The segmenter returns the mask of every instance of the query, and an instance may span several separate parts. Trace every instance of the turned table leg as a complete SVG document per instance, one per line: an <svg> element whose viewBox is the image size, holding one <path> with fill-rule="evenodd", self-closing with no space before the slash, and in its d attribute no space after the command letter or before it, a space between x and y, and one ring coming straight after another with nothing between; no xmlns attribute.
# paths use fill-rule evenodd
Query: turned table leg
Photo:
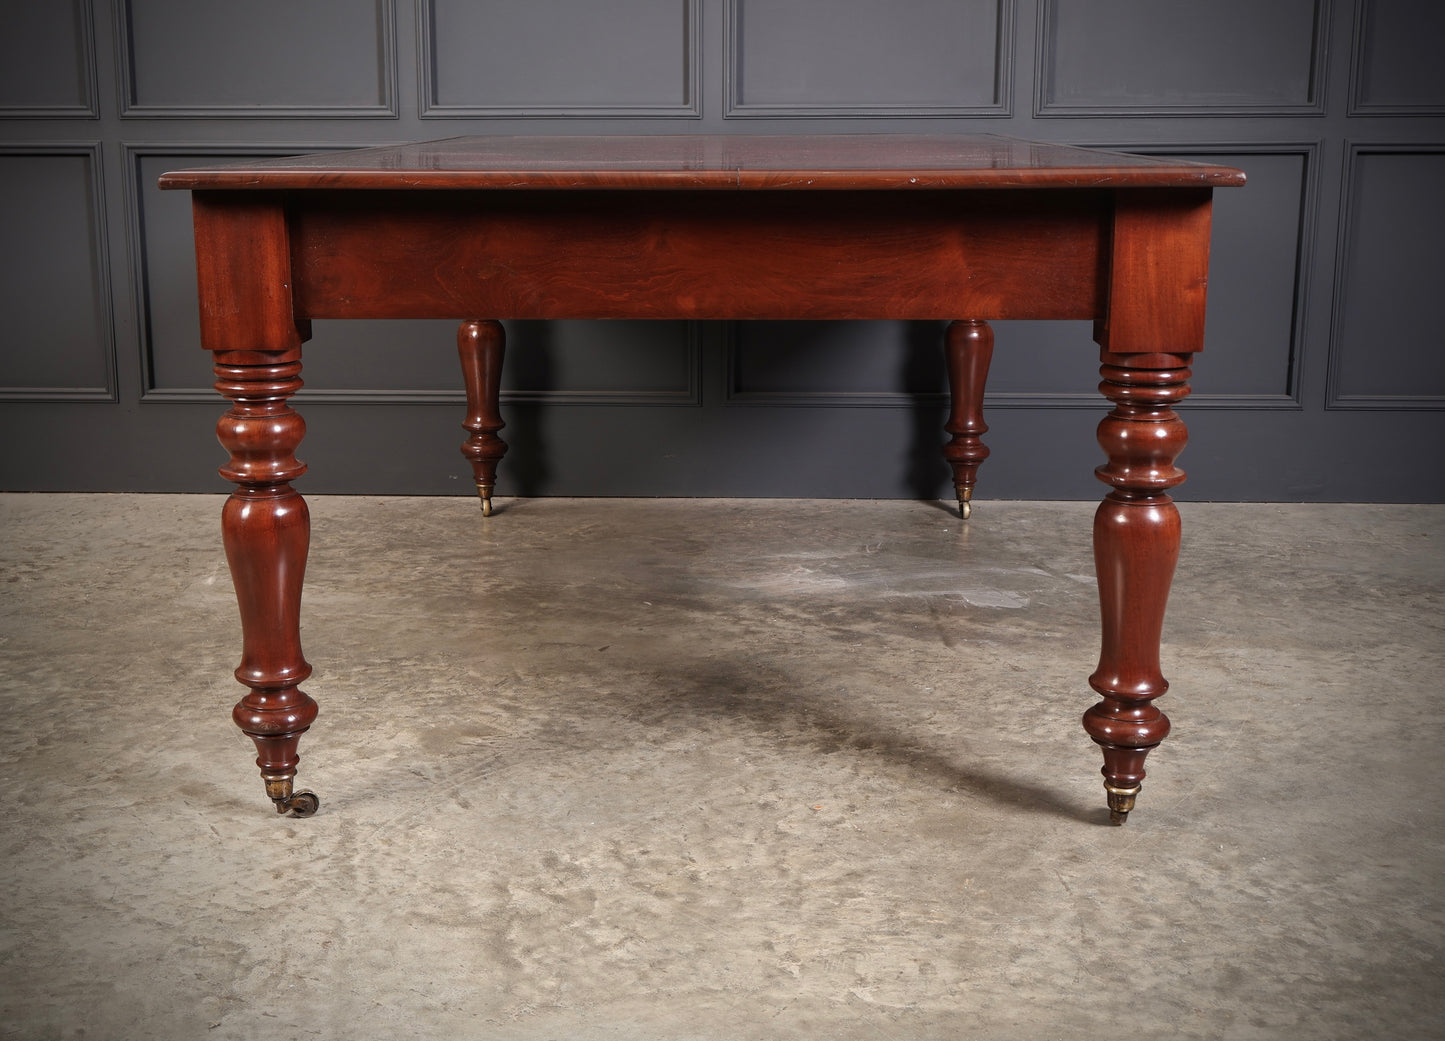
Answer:
<svg viewBox="0 0 1445 1041"><path fill-rule="evenodd" d="M1104 752L1103 776L1112 823L1124 824L1140 790L1146 756L1170 732L1169 720L1152 702L1169 689L1160 669L1160 642L1167 599L1179 551L1180 515L1167 492L1186 476L1173 463L1188 439L1184 423L1171 408L1189 394L1190 355L1105 355L1100 390L1116 406L1098 427L1098 440L1109 460L1095 471L1112 489L1097 510L1094 525L1094 549L1102 616L1102 645L1099 666L1088 682L1103 699L1085 713L1082 725Z"/></svg>
<svg viewBox="0 0 1445 1041"><path fill-rule="evenodd" d="M499 414L500 385L505 343L505 331L500 322L492 320L475 320L462 323L458 331L458 345L467 401L467 416L462 425L471 435L461 447L462 454L471 462L484 517L492 515L492 494L495 486L497 466L509 447L496 433L506 425Z"/></svg>
<svg viewBox="0 0 1445 1041"><path fill-rule="evenodd" d="M989 429L983 419L983 397L993 350L993 331L985 320L958 320L950 323L945 334L945 351L950 391L950 416L944 428L952 437L943 450L944 458L951 464L960 513L965 520L971 516L971 501L979 466L991 453L980 437Z"/></svg>
<svg viewBox="0 0 1445 1041"><path fill-rule="evenodd" d="M235 722L255 743L262 780L278 812L310 817L320 805L314 792L293 792L298 743L317 715L317 704L298 687L313 671L302 655L299 634L300 603L309 539L309 516L305 501L289 484L307 469L294 455L306 429L302 417L288 406L287 399L301 387L299 360L281 364L251 364L254 353L217 351L215 361L216 389L233 403L218 423L217 434L231 458L219 473L237 485L223 508L222 525L225 550L237 597L243 632L243 658L234 675L251 690L232 711ZM239 354L248 364L226 364Z"/></svg>

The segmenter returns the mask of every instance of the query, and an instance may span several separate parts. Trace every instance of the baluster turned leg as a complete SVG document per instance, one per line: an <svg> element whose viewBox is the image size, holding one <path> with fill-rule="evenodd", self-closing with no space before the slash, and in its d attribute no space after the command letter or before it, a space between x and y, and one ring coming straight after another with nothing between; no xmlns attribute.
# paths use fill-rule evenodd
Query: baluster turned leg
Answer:
<svg viewBox="0 0 1445 1041"><path fill-rule="evenodd" d="M1169 720L1152 702L1169 688L1160 670L1159 653L1165 608L1179 550L1181 525L1178 511L1167 492L1186 476L1173 463L1188 439L1184 423L1171 408L1189 394L1190 355L1105 355L1100 390L1116 406L1098 427L1098 439L1109 460L1095 471L1101 480L1113 486L1095 514L1094 548L1102 615L1102 646L1099 666L1088 682L1103 699L1084 714L1084 728L1104 752L1103 774L1112 823L1124 824L1145 777L1144 758L1170 732Z"/></svg>
<svg viewBox="0 0 1445 1041"><path fill-rule="evenodd" d="M985 320L961 320L951 322L945 333L945 350L950 390L951 411L945 429L952 437L943 450L944 458L951 464L961 517L966 520L971 516L971 500L979 466L991 453L980 437L989 429L983 418L983 397L993 350L993 331Z"/></svg>
<svg viewBox="0 0 1445 1041"><path fill-rule="evenodd" d="M500 322L491 319L462 322L458 332L458 348L466 391L468 415L462 426L472 434L461 447L462 454L471 462L484 517L492 514L492 494L495 486L497 466L509 447L496 433L505 426L499 410L500 385L505 343L505 331Z"/></svg>
<svg viewBox="0 0 1445 1041"><path fill-rule="evenodd" d="M317 716L317 704L298 687L313 671L302 655L299 634L300 603L309 539L309 516L305 501L289 484L307 469L294 455L305 431L304 421L286 402L301 386L299 361L275 365L223 364L226 352L216 352L216 389L234 404L218 423L217 436L232 457L219 472L237 486L223 508L222 525L226 554L238 600L243 632L243 658L234 675L251 690L232 711L235 722L255 743L263 782L278 812L310 817L320 805L315 793L291 790L298 762L297 743Z"/></svg>

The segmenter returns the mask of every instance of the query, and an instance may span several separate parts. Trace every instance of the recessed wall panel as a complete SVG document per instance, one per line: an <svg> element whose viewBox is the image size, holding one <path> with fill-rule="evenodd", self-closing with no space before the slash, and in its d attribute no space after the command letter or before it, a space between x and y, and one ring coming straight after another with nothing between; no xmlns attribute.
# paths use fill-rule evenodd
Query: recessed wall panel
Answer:
<svg viewBox="0 0 1445 1041"><path fill-rule="evenodd" d="M1353 151L1346 191L1345 216L1338 273L1332 364L1331 405L1366 408L1445 408L1445 328L1439 320L1441 292L1445 284L1445 257L1440 249L1445 236L1445 149L1375 149L1358 147Z"/></svg>
<svg viewBox="0 0 1445 1041"><path fill-rule="evenodd" d="M209 360L199 345L199 313L195 287L196 269L192 234L191 201L189 192L161 192L156 186L157 177L166 170L242 158L242 154L173 154L132 156L133 265L137 278L144 393L187 391L198 396L212 381Z"/></svg>
<svg viewBox="0 0 1445 1041"><path fill-rule="evenodd" d="M697 402L697 347L690 322L510 322L503 388L508 399L649 404L692 404ZM190 193L158 191L155 180L167 170L243 159L276 152L136 153L132 154L136 220L137 268L142 273L140 303L147 398L211 399L211 360L200 344ZM457 323L443 320L351 321L314 321L313 336L305 347L305 396L345 400L411 401L461 399L462 387L456 344Z"/></svg>
<svg viewBox="0 0 1445 1041"><path fill-rule="evenodd" d="M393 114L392 0L248 0L244 3L197 3L192 0L117 0L121 5L122 62L126 88L123 100L126 115L226 116L287 115L382 116Z"/></svg>
<svg viewBox="0 0 1445 1041"><path fill-rule="evenodd" d="M1243 189L1221 189L1214 194L1205 348L1192 382L1196 405L1212 398L1222 404L1292 404L1298 392L1297 368L1302 349L1305 278L1312 220L1309 209L1312 150L1302 151L1221 153L1168 153L1180 159L1215 162L1244 169L1249 180Z"/></svg>
<svg viewBox="0 0 1445 1041"><path fill-rule="evenodd" d="M1312 146L1301 146L1296 151L1169 154L1244 168L1249 178L1249 189L1216 192L1205 351L1193 383L1192 405L1212 404L1236 407L1295 407L1307 227L1306 214ZM942 353L943 324L931 322L761 322L737 324L732 339L730 400L753 404L892 405L947 392ZM1092 389L1099 358L1089 322L998 321L987 393L992 406L1102 405Z"/></svg>
<svg viewBox="0 0 1445 1041"><path fill-rule="evenodd" d="M591 0L489 0L484 4L459 0L426 0L421 4L424 90L423 115L690 115L696 112L698 0L616 0L602 5Z"/></svg>
<svg viewBox="0 0 1445 1041"><path fill-rule="evenodd" d="M506 362L502 383L504 399L552 402L650 404L698 404L700 400L698 339L695 323L684 321L511 321L504 323L507 330Z"/></svg>
<svg viewBox="0 0 1445 1041"><path fill-rule="evenodd" d="M1045 0L1040 34L1038 114L1159 114L1281 112L1319 109L1325 0L1211 0Z"/></svg>
<svg viewBox="0 0 1445 1041"><path fill-rule="evenodd" d="M910 396L944 393L941 346L944 324L936 322L899 322L756 321L734 323L730 326L728 399L736 403L846 405L897 404Z"/></svg>
<svg viewBox="0 0 1445 1041"><path fill-rule="evenodd" d="M155 185L160 174L169 170L285 153L255 150L243 152L200 151L132 154L137 269L141 272L139 305L147 398L213 398L210 355L200 347L190 192L161 192ZM455 346L455 324L443 322L315 322L313 339L307 343L304 378L309 392L380 390L404 397L427 391L451 392L460 387ZM386 366L380 362L390 351L406 354L406 364Z"/></svg>
<svg viewBox="0 0 1445 1041"><path fill-rule="evenodd" d="M920 0L902 5L888 0L730 0L728 66L730 116L807 115L919 115L1006 114L1012 4L1009 0Z"/></svg>
<svg viewBox="0 0 1445 1041"><path fill-rule="evenodd" d="M1127 147L1123 150L1238 167L1246 171L1248 183L1244 189L1225 189L1214 192L1205 348L1196 366L1187 407L1296 407L1310 223L1308 217L1313 146L1285 150L1236 152L1161 152ZM1079 389L1098 368L1089 323L997 322L996 349L988 386L992 404L1092 404L1103 399Z"/></svg>
<svg viewBox="0 0 1445 1041"><path fill-rule="evenodd" d="M945 400L948 392L943 346L946 323L933 321L881 322L745 322L734 325L729 347L729 401L738 405L903 406L931 399ZM1098 363L1091 322L995 321L995 351L987 385L990 404L1069 404L1074 397L1091 406L1097 403L1093 396L1079 392L1096 381Z"/></svg>
<svg viewBox="0 0 1445 1041"><path fill-rule="evenodd" d="M1441 58L1445 40L1445 5L1436 0L1365 0L1359 9L1353 108L1363 113L1437 113L1445 110L1445 58Z"/></svg>
<svg viewBox="0 0 1445 1041"><path fill-rule="evenodd" d="M99 211L97 154L86 145L64 150L38 147L32 152L7 149L0 151L0 218L6 261L0 291L0 398L68 400L109 399L114 393L112 374L113 343L102 222Z"/></svg>
<svg viewBox="0 0 1445 1041"><path fill-rule="evenodd" d="M0 116L90 117L96 114L90 3L86 0L50 0L46 2L0 2Z"/></svg>

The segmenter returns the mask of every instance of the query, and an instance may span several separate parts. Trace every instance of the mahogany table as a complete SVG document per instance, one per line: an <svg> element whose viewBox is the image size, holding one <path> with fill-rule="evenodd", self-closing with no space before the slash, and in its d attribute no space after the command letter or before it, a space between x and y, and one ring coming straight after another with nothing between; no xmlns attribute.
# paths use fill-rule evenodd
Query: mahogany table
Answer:
<svg viewBox="0 0 1445 1041"><path fill-rule="evenodd" d="M947 319L954 402L946 448L964 513L983 448L980 403L995 319L1092 319L1102 362L1100 391L1114 406L1097 428L1106 461L1095 472L1111 488L1095 515L1094 548L1102 615L1101 663L1088 680L1101 699L1084 714L1084 730L1102 747L1104 784L1113 822L1123 824L1140 789L1146 755L1168 734L1169 721L1152 702L1168 689L1158 661L1162 622L1179 546L1180 521L1168 491L1185 477L1174 464L1187 432L1172 407L1188 394L1191 358L1203 345L1212 188L1243 184L1243 173L1229 168L985 136L711 136L575 138L470 137L166 173L159 187L192 190L203 347L213 353L218 391L232 402L217 428L230 459L219 472L237 485L223 509L222 531L240 609L244 652L235 676L249 689L232 716L254 741L266 790L279 812L308 816L319 806L313 793L293 791L299 739L317 716L317 704L298 687L312 673L299 644L299 613L310 526L306 504L290 483L306 470L295 456L305 425L287 401L301 386L302 350L312 318L456 318L469 399L467 452L487 507L502 445L496 399L502 352L501 319Z"/></svg>

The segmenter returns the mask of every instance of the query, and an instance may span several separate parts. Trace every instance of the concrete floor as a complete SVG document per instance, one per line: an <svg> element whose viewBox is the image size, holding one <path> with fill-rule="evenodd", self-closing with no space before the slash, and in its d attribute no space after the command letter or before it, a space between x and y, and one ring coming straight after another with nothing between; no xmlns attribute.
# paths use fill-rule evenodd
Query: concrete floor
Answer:
<svg viewBox="0 0 1445 1041"><path fill-rule="evenodd" d="M1165 636L1174 735L1152 758L1139 808L1124 829L1107 827L1096 751L1079 726L1097 646L1087 504L981 502L966 530L941 504L915 502L510 500L484 521L473 499L317 498L303 634L322 715L302 744L302 782L322 796L321 813L304 821L274 816L230 713L240 643L212 496L0 495L0 772L11 795L0 840L0 1037L22 1039L914 1039L1405 1039L1445 1037L1445 790L1443 786L1445 507L1185 505L1185 550Z"/></svg>

